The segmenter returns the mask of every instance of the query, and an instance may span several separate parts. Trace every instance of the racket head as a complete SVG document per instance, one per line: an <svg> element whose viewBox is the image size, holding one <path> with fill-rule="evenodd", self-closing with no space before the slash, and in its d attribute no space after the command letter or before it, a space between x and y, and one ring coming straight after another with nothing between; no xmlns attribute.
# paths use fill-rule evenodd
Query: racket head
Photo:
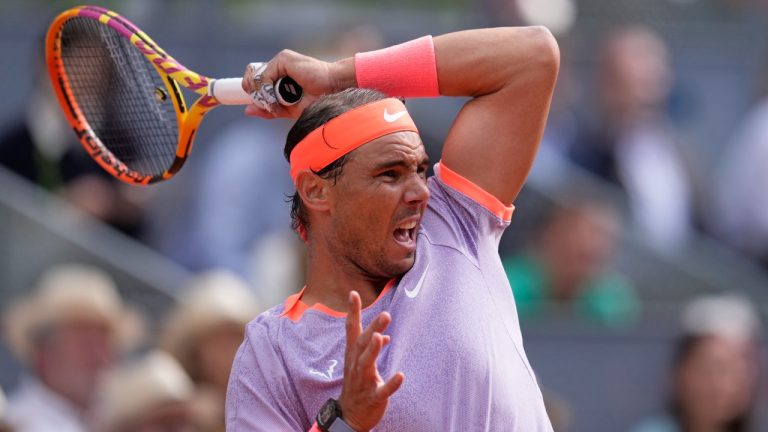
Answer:
<svg viewBox="0 0 768 432"><path fill-rule="evenodd" d="M183 165L189 153L195 133L204 114L219 103L206 95L208 79L187 69L169 56L138 28L114 12L94 6L81 6L64 11L51 24L46 40L46 60L51 81L67 120L92 158L109 173L126 183L144 185L171 178ZM203 95L188 109L178 83Z"/></svg>

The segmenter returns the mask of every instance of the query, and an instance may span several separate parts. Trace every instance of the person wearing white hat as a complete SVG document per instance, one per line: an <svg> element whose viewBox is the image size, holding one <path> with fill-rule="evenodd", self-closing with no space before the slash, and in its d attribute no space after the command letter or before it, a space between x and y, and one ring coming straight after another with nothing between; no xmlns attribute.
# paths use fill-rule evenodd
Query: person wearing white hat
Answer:
<svg viewBox="0 0 768 432"><path fill-rule="evenodd" d="M10 396L8 406L8 420L17 432L79 432L88 430L89 413L93 400L94 391L101 373L114 362L117 353L137 345L142 335L142 321L137 313L124 306L113 280L101 270L83 265L69 264L51 268L43 274L32 294L14 303L4 314L4 326L9 347L25 367L27 371L16 391Z"/></svg>
<svg viewBox="0 0 768 432"><path fill-rule="evenodd" d="M731 294L702 296L690 302L683 311L681 319L683 329L675 349L669 383L669 394L666 412L644 420L631 432L727 431L732 432L744 432L752 430L758 400L760 368L760 348L758 343L761 332L761 323L757 312L748 299Z"/></svg>
<svg viewBox="0 0 768 432"><path fill-rule="evenodd" d="M205 405L198 403L193 382L176 359L162 350L154 350L132 361L114 368L106 373L97 390L99 401L95 415L96 420L94 430L98 432L196 432L209 430L200 423L201 412L210 408Z"/></svg>
<svg viewBox="0 0 768 432"><path fill-rule="evenodd" d="M229 271L221 270L212 270L193 277L182 290L184 294L178 305L171 313L165 324L160 341L161 347L171 353L183 366L198 386L198 391L206 394L215 401L222 411L217 416L220 430L224 430L224 403L230 371L236 352L244 338L245 326L261 311L256 298L245 281Z"/></svg>

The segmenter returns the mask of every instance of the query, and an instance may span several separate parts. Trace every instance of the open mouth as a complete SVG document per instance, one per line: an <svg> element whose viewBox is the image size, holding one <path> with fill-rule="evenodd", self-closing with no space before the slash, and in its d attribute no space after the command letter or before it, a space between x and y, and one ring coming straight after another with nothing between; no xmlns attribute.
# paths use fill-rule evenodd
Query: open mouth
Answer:
<svg viewBox="0 0 768 432"><path fill-rule="evenodd" d="M404 222L397 226L393 234L395 241L407 247L412 247L415 245L415 241L417 222L415 219L410 221Z"/></svg>

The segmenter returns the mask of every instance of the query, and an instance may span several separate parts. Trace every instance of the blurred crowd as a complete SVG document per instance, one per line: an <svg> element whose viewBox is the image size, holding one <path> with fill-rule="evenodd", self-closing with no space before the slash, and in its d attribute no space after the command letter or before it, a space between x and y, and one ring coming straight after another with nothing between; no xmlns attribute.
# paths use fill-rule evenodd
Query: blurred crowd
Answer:
<svg viewBox="0 0 768 432"><path fill-rule="evenodd" d="M230 271L216 270L198 274L185 284L182 296L154 333L139 311L124 301L110 275L96 267L80 264L61 264L44 272L30 291L3 310L4 339L25 370L19 384L6 399L0 391L0 431L31 432L160 432L224 432L224 402L231 366L248 322L262 310L248 285ZM760 338L762 333L760 316L747 299L732 294L699 296L688 304L681 315L673 361L669 368L667 406L647 419L639 419L633 432L724 431L747 431L756 418L761 371ZM557 431L567 431L572 414L568 402L552 392L544 391L548 410ZM600 310L600 300L585 301L571 305L580 316L610 324L612 315Z"/></svg>
<svg viewBox="0 0 768 432"><path fill-rule="evenodd" d="M184 285L184 294L156 332L148 332L149 327L141 313L123 301L113 279L105 272L95 267L79 264L62 264L47 270L29 293L11 304L2 314L7 344L25 369L17 388L0 407L0 420L14 431L44 432L49 431L75 432L81 431L126 432L150 431L211 432L224 430L224 402L231 364L244 335L245 325L262 310L248 285L239 277L225 270L208 271L194 277Z"/></svg>
<svg viewBox="0 0 768 432"><path fill-rule="evenodd" d="M38 65L37 87L16 121L0 133L0 166L58 195L88 215L157 250L196 274L180 288L178 304L155 323L124 302L111 276L101 269L75 263L48 268L33 287L2 311L6 343L25 371L17 388L0 397L0 431L223 431L223 405L230 366L248 321L299 288L303 280L301 243L291 231L285 198L292 188L281 150L287 124L244 119L218 132L210 144L192 154L197 161L184 181L185 194L169 195L121 184L102 172L81 148L60 114L42 65ZM723 148L716 167L706 165L672 115L671 101L676 83L686 77L676 76L668 42L650 26L630 25L605 32L596 51L594 94L582 95L594 105L585 109L573 95L588 89L565 63L534 176L562 176L551 168L567 164L614 192L574 188L567 178L561 181L565 192L537 210L537 218L519 242L503 243L500 252L524 327L562 317L596 328L618 330L632 328L644 320L643 290L615 264L629 231L645 248L662 257L685 254L697 236L711 237L768 271L768 196L762 186L768 184L768 102L758 98ZM735 287L722 286L720 295L694 299L684 310L669 374L665 409L646 419L639 419L635 432L714 431L747 431L753 424L761 381L761 312L748 297L733 296ZM320 46L308 45L309 53L330 60L383 46L384 39L374 26L360 26L341 32ZM569 430L568 401L550 393L548 407L557 431ZM500 11L494 19L521 22L520 13L503 1L489 1L486 7ZM568 58L566 34L561 35L564 58ZM526 211L525 201L517 203L518 213Z"/></svg>

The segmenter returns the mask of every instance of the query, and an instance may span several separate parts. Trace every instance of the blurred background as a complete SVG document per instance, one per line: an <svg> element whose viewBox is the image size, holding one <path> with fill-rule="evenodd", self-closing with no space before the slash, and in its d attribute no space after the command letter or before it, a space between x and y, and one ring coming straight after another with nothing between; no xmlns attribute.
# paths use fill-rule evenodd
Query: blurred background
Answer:
<svg viewBox="0 0 768 432"><path fill-rule="evenodd" d="M211 77L239 76L249 61L266 61L284 47L330 60L432 34L486 26L545 24L557 37L563 55L560 76L541 152L499 249L518 304L526 351L539 378L556 431L768 430L768 389L763 326L768 300L768 6L763 0L332 0L116 1L98 2L133 21L186 67ZM0 386L10 402L0 396L0 423L17 424L17 430L48 430L22 427L24 392L41 383L72 400L90 430L137 430L149 408L130 405L130 397L115 391L131 381L152 407L174 402L176 421L191 421L201 430L216 430L225 378L206 373L232 360L208 357L237 348L244 322L303 286L301 243L289 228L289 207L284 198L293 191L281 147L290 123L245 118L239 108L215 109L202 124L188 165L172 180L145 189L118 184L99 171L64 123L44 71L43 35L54 15L78 3L48 0L0 0L0 93L5 96L0 108L0 300L5 338L0 344ZM463 99L408 100L432 159L439 160L440 145ZM110 370L113 378L69 392L55 374L78 375L49 364L69 354L75 363L100 360L84 370ZM113 317L128 306L142 317L144 336L124 366ZM66 336L87 347L100 342L82 332L83 323L96 324L111 355L57 352ZM93 313L66 287L99 285L114 304L92 299ZM18 299L32 303L36 321L19 330L20 322L33 321ZM205 286L232 286L236 293L206 293ZM173 383L149 379L160 374L178 377Z"/></svg>

